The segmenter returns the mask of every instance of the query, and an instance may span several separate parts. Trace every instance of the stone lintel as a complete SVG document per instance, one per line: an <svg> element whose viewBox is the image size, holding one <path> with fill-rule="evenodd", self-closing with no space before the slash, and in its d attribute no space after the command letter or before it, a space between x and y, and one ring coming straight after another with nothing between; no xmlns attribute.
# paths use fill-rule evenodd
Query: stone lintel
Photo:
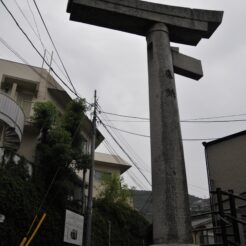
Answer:
<svg viewBox="0 0 246 246"><path fill-rule="evenodd" d="M155 23L163 23L167 25L169 30L170 41L180 43L191 45L195 45L203 38L209 38L220 24L223 16L223 12L206 10L192 9L159 4L136 0L69 0L67 10L71 14L69 19L76 21L131 33L139 35L146 36L148 29Z"/></svg>
<svg viewBox="0 0 246 246"><path fill-rule="evenodd" d="M189 78L191 79L198 80L202 78L203 77L203 73L201 61L199 60L183 54L179 53L176 48L172 48L172 54L174 70L175 73Z"/></svg>

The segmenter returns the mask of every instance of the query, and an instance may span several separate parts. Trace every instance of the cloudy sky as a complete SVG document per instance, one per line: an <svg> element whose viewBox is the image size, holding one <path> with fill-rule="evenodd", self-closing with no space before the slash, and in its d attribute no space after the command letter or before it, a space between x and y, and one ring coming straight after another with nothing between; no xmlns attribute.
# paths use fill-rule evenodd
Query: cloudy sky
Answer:
<svg viewBox="0 0 246 246"><path fill-rule="evenodd" d="M77 90L81 96L92 102L94 90L97 90L100 105L103 111L126 115L149 118L147 60L146 43L145 38L138 36L70 21L66 9L67 0L36 0L42 14L69 74ZM246 61L246 30L244 26L246 19L245 11L246 5L245 0L230 1L226 0L175 0L156 0L151 2L181 6L225 11L222 24L209 40L203 40L195 47L179 45L181 52L202 60L204 76L199 82L176 75L176 82L181 119L187 119L245 114L246 99L245 94L246 89L244 72ZM208 197L208 190L204 150L201 141L185 141L184 147L189 189L189 193L202 197ZM37 29L33 17L34 15L43 44L50 53L54 50L36 11L32 0L4 0L5 3L38 49L43 53L43 48L37 34ZM32 65L41 66L42 60L35 52L1 4L0 5L0 40L6 42ZM110 128L120 143L150 181L150 139L127 134ZM245 123L181 123L183 138L219 138L245 129ZM105 124L124 130L141 134L149 135L149 126L148 122L108 115L102 114L99 116L105 120ZM132 168L126 175L125 179L131 186L135 186L139 189L152 189L136 169ZM0 42L0 58L12 60L20 62L21 61ZM123 158L130 162L101 126L100 127L112 149ZM107 146L103 143L97 151L107 152ZM67 80L58 67L53 63L54 68L67 82ZM232 119L244 119L246 116L239 116ZM55 53L54 58L59 65L58 57Z"/></svg>

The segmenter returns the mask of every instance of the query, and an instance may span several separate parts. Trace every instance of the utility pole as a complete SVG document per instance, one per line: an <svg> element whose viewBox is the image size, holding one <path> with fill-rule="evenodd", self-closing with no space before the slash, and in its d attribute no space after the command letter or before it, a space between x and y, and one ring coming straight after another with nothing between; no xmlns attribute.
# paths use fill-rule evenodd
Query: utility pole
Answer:
<svg viewBox="0 0 246 246"><path fill-rule="evenodd" d="M94 162L95 149L96 133L96 129L97 109L97 98L96 91L95 89L94 96L94 109L92 125L92 133L91 152L91 165L89 177L88 199L88 202L86 216L86 224L85 231L86 229L85 238L85 246L90 246L91 244L91 235L92 221L92 217L93 197L93 190Z"/></svg>

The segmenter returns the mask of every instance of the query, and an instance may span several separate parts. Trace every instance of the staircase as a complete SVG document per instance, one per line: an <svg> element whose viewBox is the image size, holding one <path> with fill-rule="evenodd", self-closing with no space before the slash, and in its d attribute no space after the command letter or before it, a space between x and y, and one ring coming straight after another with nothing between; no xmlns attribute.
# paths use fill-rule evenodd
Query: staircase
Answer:
<svg viewBox="0 0 246 246"><path fill-rule="evenodd" d="M21 142L23 131L25 118L22 110L18 104L10 97L4 93L0 92L0 125L2 129L2 133L0 137L1 139L1 147L7 148L16 151L19 147Z"/></svg>

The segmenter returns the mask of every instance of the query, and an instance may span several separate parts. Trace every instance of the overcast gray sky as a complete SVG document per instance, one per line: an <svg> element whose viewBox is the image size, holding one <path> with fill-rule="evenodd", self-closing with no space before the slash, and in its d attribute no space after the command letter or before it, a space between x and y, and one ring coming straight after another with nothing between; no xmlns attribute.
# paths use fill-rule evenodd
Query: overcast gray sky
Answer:
<svg viewBox="0 0 246 246"><path fill-rule="evenodd" d="M146 42L143 37L69 21L69 16L66 12L67 0L36 0L71 78L80 95L91 102L93 98L93 92L96 88L99 98L99 103L104 111L120 114L144 117L149 117L147 61ZM208 117L246 113L244 106L246 102L245 92L246 88L244 71L246 62L246 30L244 26L246 22L245 8L246 4L245 0L230 1L226 0L175 0L156 0L151 2L181 6L225 11L222 24L209 40L202 40L197 47L179 45L181 52L202 60L204 77L198 82L180 76L176 77L180 115L181 119ZM185 156L189 189L189 193L202 197L208 197L208 190L204 150L201 142L184 142ZM30 64L40 66L42 62L5 10L0 4L0 37L21 54ZM42 46L15 3L17 2L35 29L34 21L28 5L28 1L36 18L42 40L49 52L53 50L52 46L38 16L33 4L32 0L5 0L6 4L38 48L42 52ZM183 138L216 138L228 135L245 129L245 123L201 124L182 124L182 132ZM144 173L150 181L150 143L148 138L139 137L121 133L120 142L137 162ZM149 124L145 122L122 122L114 121L107 124L129 131L149 135ZM136 169L132 169L126 176L126 180L129 184L142 189L150 189L150 187L144 180ZM0 43L0 58L20 61L15 56ZM126 156L119 149L108 135L100 128L109 142L120 156L127 160ZM108 115L108 119L119 120L131 120ZM105 152L107 148L103 145L97 150ZM137 179L137 184L131 179ZM56 54L54 59L58 62ZM57 68L53 67L61 74ZM127 144L122 139L126 140Z"/></svg>

